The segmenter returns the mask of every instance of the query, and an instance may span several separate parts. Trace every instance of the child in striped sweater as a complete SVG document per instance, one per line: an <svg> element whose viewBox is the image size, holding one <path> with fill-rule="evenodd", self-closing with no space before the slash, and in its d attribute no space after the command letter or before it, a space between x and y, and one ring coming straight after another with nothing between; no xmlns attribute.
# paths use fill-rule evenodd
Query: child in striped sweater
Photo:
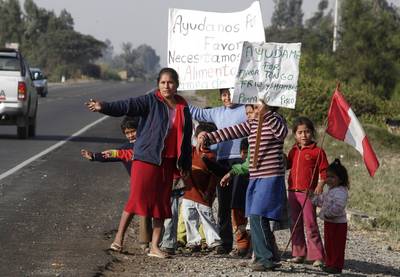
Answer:
<svg viewBox="0 0 400 277"><path fill-rule="evenodd" d="M284 206L285 192L285 172L283 146L285 137L287 136L288 131L286 123L283 117L278 113L276 107L270 107L263 103L258 104L259 117L240 124L218 130L211 133L202 134L198 147L202 147L205 145L218 143L248 136L251 157L253 158L255 154L257 129L259 119L262 120L261 136L259 152L257 157L258 163L256 167L251 166L249 169L250 179L246 196L246 216L250 218L251 234L252 244L256 259L252 266L253 271L261 271L272 270L278 266L273 260L273 237L270 225L270 221L278 221L281 219Z"/></svg>

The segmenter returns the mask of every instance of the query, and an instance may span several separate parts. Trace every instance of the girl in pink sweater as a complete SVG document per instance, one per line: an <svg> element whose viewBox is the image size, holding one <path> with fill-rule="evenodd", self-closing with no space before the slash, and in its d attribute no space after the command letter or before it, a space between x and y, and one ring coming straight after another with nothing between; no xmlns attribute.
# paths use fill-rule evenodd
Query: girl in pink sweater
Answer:
<svg viewBox="0 0 400 277"><path fill-rule="evenodd" d="M325 260L325 267L322 268L325 272L337 274L342 272L344 262L346 238L347 236L347 221L345 209L348 198L349 180L347 170L341 163L339 159L334 159L336 160L327 167L327 177L326 182L329 188L328 191L320 195L313 196L312 199L313 203L321 208L319 216L324 222L324 239L326 255Z"/></svg>

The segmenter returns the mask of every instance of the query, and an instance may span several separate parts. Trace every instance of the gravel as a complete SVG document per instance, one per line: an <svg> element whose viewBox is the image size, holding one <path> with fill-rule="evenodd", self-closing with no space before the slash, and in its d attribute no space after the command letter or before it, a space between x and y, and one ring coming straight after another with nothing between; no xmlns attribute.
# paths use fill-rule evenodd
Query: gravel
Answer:
<svg viewBox="0 0 400 277"><path fill-rule="evenodd" d="M233 258L227 255L218 255L211 253L179 254L170 259L160 259L147 257L145 253L138 247L136 241L137 234L136 229L130 229L125 244L124 253L118 253L110 252L113 258L113 262L104 267L98 275L111 276L221 276L312 276L329 275L314 267L310 264L292 264L284 261L291 254L287 251L283 256L281 267L273 272L253 272L248 266L251 260ZM350 226L346 248L346 254L345 267L341 276L400 276L400 252L392 250L381 241L375 241L374 237L375 233L367 233L356 229ZM280 251L284 250L290 235L288 230L275 232ZM132 225L137 226L135 221Z"/></svg>

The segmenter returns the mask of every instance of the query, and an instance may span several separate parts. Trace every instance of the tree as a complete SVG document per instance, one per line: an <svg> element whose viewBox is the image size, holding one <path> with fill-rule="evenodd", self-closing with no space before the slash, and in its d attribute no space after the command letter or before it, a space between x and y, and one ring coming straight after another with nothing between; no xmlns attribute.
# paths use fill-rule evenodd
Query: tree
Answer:
<svg viewBox="0 0 400 277"><path fill-rule="evenodd" d="M321 0L319 3L317 12L313 13L315 14L305 22L305 27L303 33L303 37L302 44L303 51L316 54L323 53L330 54L332 47L333 19L331 10L327 12L329 1L327 0Z"/></svg>
<svg viewBox="0 0 400 277"><path fill-rule="evenodd" d="M384 99L389 99L393 93L396 85L400 80L400 18L399 14L394 7L388 4L386 0L354 0L352 1L342 1L339 40L337 55L337 71L338 77L342 80L366 86L375 94Z"/></svg>
<svg viewBox="0 0 400 277"><path fill-rule="evenodd" d="M158 56L153 48L145 44L143 44L136 48L137 58L135 63L139 68L143 68L144 70L147 74L151 74L159 70L159 65L160 57Z"/></svg>
<svg viewBox="0 0 400 277"><path fill-rule="evenodd" d="M275 6L274 12L272 16L271 22L271 26L266 29L266 35L267 41L282 42L296 42L301 41L303 32L303 14L301 6L302 6L302 0L274 0Z"/></svg>
<svg viewBox="0 0 400 277"><path fill-rule="evenodd" d="M123 69L127 70L128 77L141 78L149 78L153 76L155 71L159 68L159 56L157 56L155 50L151 47L144 44L134 49L131 43L127 42L122 44L122 54L115 58L116 63L122 64Z"/></svg>
<svg viewBox="0 0 400 277"><path fill-rule="evenodd" d="M5 1L0 1L0 44L2 48L6 42L12 42L21 43L22 37L22 31L24 27L23 25L21 8L18 0L9 0Z"/></svg>

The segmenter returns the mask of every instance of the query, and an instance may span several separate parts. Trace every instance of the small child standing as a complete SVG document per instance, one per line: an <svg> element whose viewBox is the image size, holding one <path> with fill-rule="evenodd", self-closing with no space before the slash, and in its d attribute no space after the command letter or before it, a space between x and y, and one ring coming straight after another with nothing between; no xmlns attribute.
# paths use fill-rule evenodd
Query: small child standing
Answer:
<svg viewBox="0 0 400 277"><path fill-rule="evenodd" d="M187 242L187 248L194 252L200 250L201 242L201 237L199 231L200 222L202 224L208 248L214 249L218 252L222 251L221 241L213 215L212 206L215 196L216 187L218 182L217 178L208 170L206 165L201 158L205 156L209 159L215 160L215 154L208 149L205 148L198 151L193 146L192 155L192 171L189 178L185 179L186 189L182 202L182 214L186 230ZM213 131L209 127L209 125L199 124L195 131L196 138L202 131Z"/></svg>
<svg viewBox="0 0 400 277"><path fill-rule="evenodd" d="M109 157L103 152L94 152L84 149L81 150L82 157L86 159L91 161L106 162L123 162L124 165L130 177L131 174L133 147L136 140L136 132L139 122L139 117L124 117L120 125L122 133L125 135L128 140L128 142L120 146L117 150L122 150L128 153L125 158L115 158ZM149 244L152 238L152 221L150 217L139 216L139 244L142 249L147 252L149 248ZM121 246L113 243L110 248L111 250L118 251L122 250ZM130 221L125 223L125 228L129 225Z"/></svg>
<svg viewBox="0 0 400 277"><path fill-rule="evenodd" d="M323 189L323 185L326 178L326 170L328 163L324 150L318 146L314 141L315 135L315 129L311 120L305 117L300 117L295 120L292 130L296 141L288 155L287 164L287 169L291 169L288 179L288 200L290 209L291 223L291 231L293 232L292 245L292 258L287 261L297 263L303 263L306 259L313 262L313 266L323 266L324 252L321 238L318 227L316 215L316 208L307 196L308 191L317 194L321 194ZM304 224L306 228L307 242L306 242L304 232ZM294 229L294 225L299 217L299 221ZM302 212L302 206L305 200L305 205Z"/></svg>
<svg viewBox="0 0 400 277"><path fill-rule="evenodd" d="M321 195L316 195L312 197L312 202L321 208L319 216L324 222L324 239L326 254L324 271L333 274L341 273L343 268L344 262L347 233L347 219L345 209L348 200L349 178L346 168L342 165L339 159L335 159L335 161L328 166L326 182L330 190Z"/></svg>

